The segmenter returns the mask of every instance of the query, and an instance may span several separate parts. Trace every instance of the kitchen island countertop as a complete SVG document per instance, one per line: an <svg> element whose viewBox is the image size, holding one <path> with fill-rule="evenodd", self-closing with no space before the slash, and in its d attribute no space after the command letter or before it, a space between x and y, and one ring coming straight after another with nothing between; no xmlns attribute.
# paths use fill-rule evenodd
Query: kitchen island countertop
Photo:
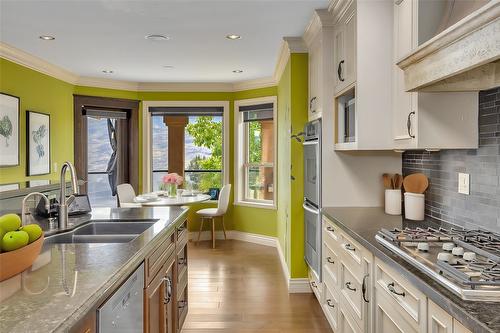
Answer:
<svg viewBox="0 0 500 333"><path fill-rule="evenodd" d="M395 269L405 278L413 284L434 302L443 308L473 332L500 332L500 302L465 301L408 263L403 259L387 249L376 240L375 236L380 229L402 228L429 227L427 226L448 228L453 226L444 222L428 218L424 221L409 221L400 216L393 216L385 214L383 208L333 207L326 207L322 209L322 214L337 224L341 229L375 255Z"/></svg>
<svg viewBox="0 0 500 333"><path fill-rule="evenodd" d="M187 209L176 207L156 207L154 208L96 208L88 215L69 218L69 229L91 221L156 221L153 225L130 243L99 243L51 244L46 242L38 258L28 270L0 284L0 332L66 332L115 290L141 263L147 254L169 235L175 226L186 217ZM36 219L49 236L62 230L48 230L50 222L44 219Z"/></svg>

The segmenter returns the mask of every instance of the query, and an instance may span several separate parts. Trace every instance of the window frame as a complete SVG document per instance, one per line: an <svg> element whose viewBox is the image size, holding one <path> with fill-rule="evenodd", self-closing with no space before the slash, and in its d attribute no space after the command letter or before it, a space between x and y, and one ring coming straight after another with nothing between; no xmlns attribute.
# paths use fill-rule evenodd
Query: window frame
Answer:
<svg viewBox="0 0 500 333"><path fill-rule="evenodd" d="M229 146L230 146L230 101L144 101L142 102L143 146L142 168L143 172L142 192L147 193L152 191L152 172L153 168L152 163L152 116L148 109L151 107L223 107L223 153L222 176L222 186L229 184L230 154Z"/></svg>
<svg viewBox="0 0 500 333"><path fill-rule="evenodd" d="M276 198L277 200L277 177L276 172L278 163L277 158L277 96L268 96L266 97L238 100L234 101L234 114L235 128L234 132L235 138L234 142L235 154L235 188L234 205L246 206L273 209L277 209ZM248 138L248 125L243 120L243 113L239 111L239 107L266 103L273 103L273 163L249 163ZM248 188L248 171L251 166L266 167L273 167L273 200L263 200L247 198Z"/></svg>

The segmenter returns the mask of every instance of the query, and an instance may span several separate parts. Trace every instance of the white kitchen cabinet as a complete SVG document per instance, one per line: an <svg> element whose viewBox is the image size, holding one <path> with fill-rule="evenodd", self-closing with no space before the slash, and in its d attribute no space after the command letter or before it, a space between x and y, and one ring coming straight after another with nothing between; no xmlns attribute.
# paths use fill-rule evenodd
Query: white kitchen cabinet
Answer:
<svg viewBox="0 0 500 333"><path fill-rule="evenodd" d="M392 56L393 7L392 2L383 1L339 0L332 13L335 19L334 36L334 73L335 77L334 98L334 111L336 126L336 132L334 136L334 150L392 150L394 145L392 134L392 115L391 111L392 95L392 69L393 65Z"/></svg>
<svg viewBox="0 0 500 333"><path fill-rule="evenodd" d="M428 322L427 333L453 333L453 320L452 316L447 313L447 312L430 300L428 302Z"/></svg>
<svg viewBox="0 0 500 333"><path fill-rule="evenodd" d="M359 328L354 320L349 313L346 308L341 306L339 310L339 317L338 332L347 333L363 333L363 330Z"/></svg>
<svg viewBox="0 0 500 333"><path fill-rule="evenodd" d="M304 40L307 46L309 57L309 94L308 117L309 120L317 119L322 117L322 113L325 108L325 103L331 103L331 97L333 93L333 82L334 78L333 67L333 18L327 10L316 10L311 21L308 26L304 35Z"/></svg>
<svg viewBox="0 0 500 333"><path fill-rule="evenodd" d="M355 82L356 78L356 27L355 2L353 2L346 13L342 17L340 21L336 24L334 32L334 52L335 84L335 94L337 94Z"/></svg>
<svg viewBox="0 0 500 333"><path fill-rule="evenodd" d="M411 325L402 317L400 312L395 309L393 302L377 290L375 296L376 300L375 307L375 332L394 333L419 333L418 329Z"/></svg>
<svg viewBox="0 0 500 333"><path fill-rule="evenodd" d="M453 319L453 333L473 333L469 330L458 321L459 320Z"/></svg>
<svg viewBox="0 0 500 333"><path fill-rule="evenodd" d="M393 48L392 81L392 114L394 148L398 150L413 149L442 149L465 148L478 148L478 92L447 92L441 93L405 92L404 72L396 64L398 60L404 57L419 45L419 40L428 34L425 29L421 29L420 25L435 26L434 22L429 22L434 15L428 15L419 11L420 0L403 0L394 2Z"/></svg>

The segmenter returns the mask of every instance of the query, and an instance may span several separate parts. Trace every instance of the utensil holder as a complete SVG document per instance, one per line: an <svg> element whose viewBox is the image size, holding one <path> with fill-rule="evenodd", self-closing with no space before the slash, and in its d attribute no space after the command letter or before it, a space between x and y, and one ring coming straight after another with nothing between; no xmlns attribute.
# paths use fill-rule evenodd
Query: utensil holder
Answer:
<svg viewBox="0 0 500 333"><path fill-rule="evenodd" d="M402 201L401 190L399 189L386 189L385 192L385 213L391 215L401 215L402 204L401 201Z"/></svg>
<svg viewBox="0 0 500 333"><path fill-rule="evenodd" d="M425 195L417 193L406 192L404 193L405 211L405 217L406 219L419 221L424 220L425 212Z"/></svg>

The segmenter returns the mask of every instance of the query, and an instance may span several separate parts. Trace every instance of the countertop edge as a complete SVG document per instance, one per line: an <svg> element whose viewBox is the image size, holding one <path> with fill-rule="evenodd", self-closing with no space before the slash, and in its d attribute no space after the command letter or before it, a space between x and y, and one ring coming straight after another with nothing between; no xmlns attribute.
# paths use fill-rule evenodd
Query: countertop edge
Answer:
<svg viewBox="0 0 500 333"><path fill-rule="evenodd" d="M139 251L135 254L121 267L94 293L77 309L67 316L67 318L51 331L54 332L67 332L76 324L87 315L92 308L98 306L98 302L110 296L115 289L114 287L119 285L125 281L128 277L139 265L145 258L146 254L168 237L173 229L179 221L186 217L188 211L185 210L175 218L173 222L168 225L164 230L150 241Z"/></svg>
<svg viewBox="0 0 500 333"><path fill-rule="evenodd" d="M412 273L399 263L394 260L386 253L375 247L363 237L358 234L351 229L344 223L322 209L320 213L334 222L345 232L355 240L359 242L363 246L372 252L376 256L385 262L389 264L406 278L406 279L415 284L416 288L422 292L434 302L443 307L442 304L446 304L446 311L451 314L455 318L467 318L466 323L462 322L467 328L477 332L477 328L480 327L485 332L496 333L483 323L458 306L452 301L440 293L429 285L419 277ZM335 207L331 207L333 210Z"/></svg>

